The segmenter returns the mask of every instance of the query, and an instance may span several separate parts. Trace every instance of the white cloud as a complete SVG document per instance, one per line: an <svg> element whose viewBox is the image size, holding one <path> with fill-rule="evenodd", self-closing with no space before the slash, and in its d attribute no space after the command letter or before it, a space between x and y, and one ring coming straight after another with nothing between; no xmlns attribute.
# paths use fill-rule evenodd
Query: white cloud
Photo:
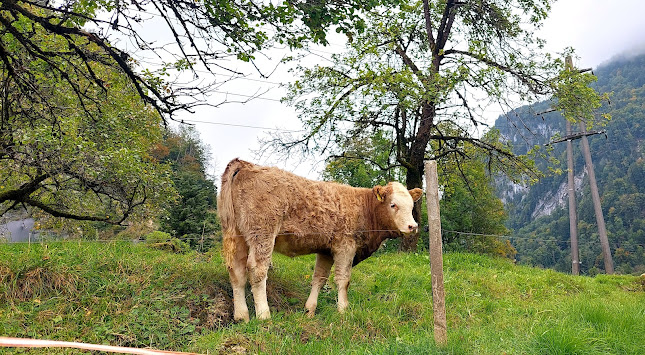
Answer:
<svg viewBox="0 0 645 355"><path fill-rule="evenodd" d="M573 47L580 58L577 67L596 67L601 63L619 54L641 46L645 43L645 22L641 19L645 11L645 0L623 0L617 1L595 0L560 0L553 5L550 18L546 22L540 35L547 40L547 48L553 52L558 52L567 47Z"/></svg>

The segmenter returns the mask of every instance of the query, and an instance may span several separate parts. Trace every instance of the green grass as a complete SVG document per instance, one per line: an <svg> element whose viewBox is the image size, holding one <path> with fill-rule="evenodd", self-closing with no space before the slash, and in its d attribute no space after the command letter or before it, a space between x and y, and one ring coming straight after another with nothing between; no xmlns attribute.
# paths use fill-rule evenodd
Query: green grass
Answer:
<svg viewBox="0 0 645 355"><path fill-rule="evenodd" d="M211 353L249 352L254 353L447 354L645 354L645 279L632 276L575 277L547 270L514 265L506 260L471 254L449 253L444 258L448 328L448 346L435 347L433 336L430 269L427 255L382 253L363 262L353 270L348 313L341 315L336 312L336 291L332 281L321 293L316 317L309 319L302 310L308 293L315 258L311 256L292 259L275 254L268 285L273 318L268 321L251 320L248 324L231 323L232 308L227 274L219 253L202 254L175 254L126 243L53 243L46 245L0 245L0 335ZM247 300L253 314L250 291Z"/></svg>

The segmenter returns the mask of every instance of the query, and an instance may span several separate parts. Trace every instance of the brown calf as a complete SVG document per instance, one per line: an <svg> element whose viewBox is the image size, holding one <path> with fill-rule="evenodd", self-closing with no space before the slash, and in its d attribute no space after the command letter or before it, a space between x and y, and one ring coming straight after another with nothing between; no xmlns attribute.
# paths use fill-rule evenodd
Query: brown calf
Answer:
<svg viewBox="0 0 645 355"><path fill-rule="evenodd" d="M260 166L234 158L227 166L222 176L218 207L223 229L223 248L233 290L235 320L249 320L249 314L245 299L245 289L247 270L253 293L257 319L270 319L270 311L267 303L266 288L267 273L273 250L288 256L293 256L317 253L316 263L311 292L305 306L310 317L314 315L319 291L328 278L332 264L336 263L335 278L338 288L338 311L343 312L348 305L347 292L352 266L367 258L376 251L384 240L417 231L418 227L412 216L413 201L420 199L422 191L417 188L409 191L399 183L393 182L370 189L353 187L331 182L312 181L277 168Z"/></svg>

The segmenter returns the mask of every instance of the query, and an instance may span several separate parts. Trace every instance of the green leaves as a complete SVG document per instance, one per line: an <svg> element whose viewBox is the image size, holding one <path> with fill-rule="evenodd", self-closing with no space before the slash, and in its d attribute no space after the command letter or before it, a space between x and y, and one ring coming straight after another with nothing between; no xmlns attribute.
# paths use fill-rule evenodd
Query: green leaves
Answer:
<svg viewBox="0 0 645 355"><path fill-rule="evenodd" d="M174 191L170 180L168 167L151 159L149 152L153 143L161 137L162 130L160 117L148 106L141 101L139 95L122 72L113 70L96 45L78 43L79 47L98 60L84 63L80 59L51 57L46 59L35 56L29 51L16 54L19 61L30 69L33 75L25 77L10 76L14 67L8 67L6 62L0 63L0 74L4 79L0 136L0 172L2 213L19 203L32 206L52 216L84 220L120 223L126 218L146 218L159 212L158 206L174 198ZM33 41L41 44L44 52L62 51L63 42L34 25ZM63 73L51 68L58 65L74 68L84 65L91 69L92 77L84 76L73 70ZM22 90L26 85L39 88L27 97ZM20 191L25 184L35 184L32 191ZM3 38L9 43L18 39Z"/></svg>
<svg viewBox="0 0 645 355"><path fill-rule="evenodd" d="M365 32L355 33L345 53L332 57L332 65L301 70L301 79L290 86L286 101L294 105L310 132L294 143L306 145L309 150L317 153L342 149L333 144L347 142L355 135L338 132L385 129L390 131L395 143L396 160L408 168L417 168L425 157L441 156L445 152L458 153L452 146L460 141L477 141L471 134L476 127L486 122L487 108L500 106L510 110L516 105L509 97L525 101L551 93L550 79L555 75L555 65L549 56L536 55L541 43L531 31L535 24L525 26L526 22L543 20L551 1L533 0L502 1L496 0L481 0L465 2L441 1L389 3L385 6L371 8L364 16ZM439 144L430 152L429 139L450 140ZM455 134L447 137L441 126L445 122ZM480 148L497 150L496 144L477 144ZM514 165L509 155L507 162Z"/></svg>
<svg viewBox="0 0 645 355"><path fill-rule="evenodd" d="M571 66L566 66L553 81L554 90L557 101L554 108L562 111L563 116L568 120L572 122L582 121L586 123L588 129L592 128L595 124L604 125L612 117L607 114L601 114L601 120L596 119L597 110L602 107L602 103L609 101L609 93L599 94L590 84L597 82L597 77L591 73L582 73L576 70Z"/></svg>
<svg viewBox="0 0 645 355"><path fill-rule="evenodd" d="M86 105L92 105L93 93L86 93L84 80L92 81L98 88L104 89L102 80L93 73L92 65L97 62L123 73L133 86L140 98L153 106L164 119L173 119L176 113L205 103L208 92L218 86L189 84L178 78L182 71L189 71L196 76L195 66L211 70L223 69L238 74L237 62L252 62L259 72L266 68L255 62L258 52L272 47L277 43L286 44L291 48L301 48L310 42L327 44L326 34L333 26L350 36L355 32L362 32L364 25L360 12L364 9L371 9L386 1L374 0L355 0L336 2L303 1L271 2L252 0L160 0L138 1L103 0L76 0L59 2L27 1L7 1L0 3L0 42L2 61L8 76L16 78L18 90L35 101L49 89L29 81L46 76L57 76L54 86L65 86L76 94L76 99ZM160 62L144 64L164 67L160 71L140 69L139 63L131 58L158 58ZM164 28L151 35L140 29L142 24L149 20ZM32 59L23 62L19 56L27 52ZM119 43L110 43L110 38L130 39ZM156 37L161 33L169 37L161 41ZM168 78L168 68L174 69L172 78Z"/></svg>
<svg viewBox="0 0 645 355"><path fill-rule="evenodd" d="M328 161L323 174L323 179L336 181L358 187L372 187L378 185L384 185L390 181L403 181L403 171L394 161L391 155L392 147L392 141L386 131L378 130L367 136L358 136L344 143L343 146L344 151L342 155L331 157Z"/></svg>

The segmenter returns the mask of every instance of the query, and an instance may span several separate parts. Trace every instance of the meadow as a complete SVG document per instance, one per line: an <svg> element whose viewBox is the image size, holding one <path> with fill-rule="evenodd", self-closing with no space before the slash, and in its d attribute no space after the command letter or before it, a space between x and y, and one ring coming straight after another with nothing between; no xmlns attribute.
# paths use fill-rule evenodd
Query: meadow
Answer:
<svg viewBox="0 0 645 355"><path fill-rule="evenodd" d="M308 294L315 258L310 256L291 259L275 254L268 282L269 302L272 308L272 320L233 324L231 294L227 273L217 246L212 252L179 254L127 242L60 242L43 244L0 244L0 334L6 336L83 342L214 354L223 353L428 354L645 354L645 277L623 275L573 276L545 269L514 265L510 260L466 253L445 253L444 261L449 345L438 348L433 339L431 285L428 255L381 252L354 267L349 294L350 306L345 315L336 312L336 291L332 279L320 294L316 317L307 318L303 309ZM0 348L0 353L19 353L23 350ZM47 350L53 354L75 353L69 350ZM253 315L252 295L246 296Z"/></svg>

